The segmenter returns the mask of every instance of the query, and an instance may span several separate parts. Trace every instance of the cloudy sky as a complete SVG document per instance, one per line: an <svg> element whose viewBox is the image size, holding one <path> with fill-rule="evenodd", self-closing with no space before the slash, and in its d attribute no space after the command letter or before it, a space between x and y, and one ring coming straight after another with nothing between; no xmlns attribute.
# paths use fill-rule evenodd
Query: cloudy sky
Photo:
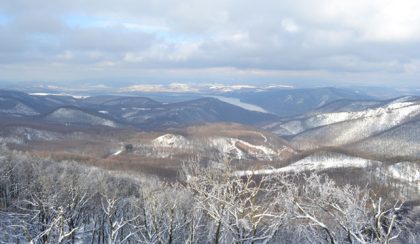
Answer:
<svg viewBox="0 0 420 244"><path fill-rule="evenodd" d="M49 82L104 81L128 84L161 82L274 83L325 82L338 85L345 84L398 86L420 86L420 0L295 0L291 1L273 0L119 0L0 0L0 81L44 81Z"/></svg>

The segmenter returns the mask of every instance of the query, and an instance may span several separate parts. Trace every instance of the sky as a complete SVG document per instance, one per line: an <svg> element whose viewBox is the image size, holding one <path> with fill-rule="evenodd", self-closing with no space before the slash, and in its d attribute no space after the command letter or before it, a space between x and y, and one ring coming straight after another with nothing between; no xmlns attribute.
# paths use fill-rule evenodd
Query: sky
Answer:
<svg viewBox="0 0 420 244"><path fill-rule="evenodd" d="M0 82L60 82L70 85L79 82L90 82L127 85L150 83L260 83L311 84L350 85L407 86L420 86L420 0L295 0L291 1L269 0L117 0L0 0Z"/></svg>

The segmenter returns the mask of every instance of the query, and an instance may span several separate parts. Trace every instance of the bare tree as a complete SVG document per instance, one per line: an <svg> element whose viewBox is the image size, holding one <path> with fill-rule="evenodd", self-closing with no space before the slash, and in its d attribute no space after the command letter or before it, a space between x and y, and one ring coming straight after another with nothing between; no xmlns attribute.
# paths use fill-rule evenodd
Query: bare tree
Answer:
<svg viewBox="0 0 420 244"><path fill-rule="evenodd" d="M187 175L189 175L188 186L192 192L198 208L202 210L209 217L214 232L211 237L216 243L232 242L243 243L266 242L272 239L277 229L283 224L285 213L279 209L275 209L276 205L272 204L274 195L273 188L268 187L270 177L262 177L259 179L255 179L251 176L243 178L234 175L232 171L228 168L224 169L207 169L197 173L197 168L191 170L185 169ZM192 171L195 175L191 176Z"/></svg>

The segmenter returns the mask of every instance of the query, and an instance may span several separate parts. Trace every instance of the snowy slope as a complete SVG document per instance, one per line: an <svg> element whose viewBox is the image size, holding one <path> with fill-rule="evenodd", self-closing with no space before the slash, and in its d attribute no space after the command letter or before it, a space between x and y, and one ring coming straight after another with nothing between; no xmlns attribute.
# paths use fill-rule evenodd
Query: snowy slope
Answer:
<svg viewBox="0 0 420 244"><path fill-rule="evenodd" d="M153 146L158 147L181 148L179 149L184 148L190 147L190 143L184 136L172 134L166 134L155 138L152 142Z"/></svg>
<svg viewBox="0 0 420 244"><path fill-rule="evenodd" d="M324 114L310 118L310 124L312 127L319 126L305 131L293 138L291 142L294 145L303 150L329 146L339 146L358 141L387 130L407 122L420 115L420 101L415 102L395 102L379 108L353 113Z"/></svg>
<svg viewBox="0 0 420 244"><path fill-rule="evenodd" d="M348 156L336 153L331 153L326 155L324 154L314 154L306 157L296 162L284 167L275 169L264 169L252 171L253 170L241 171L237 171L236 175L240 176L251 175L260 175L280 173L296 173L308 171L322 171L330 169L343 168L364 168L381 165L381 163L377 161L374 161L361 158Z"/></svg>
<svg viewBox="0 0 420 244"><path fill-rule="evenodd" d="M370 108L359 111L333 112L334 113L321 113L312 115L306 118L292 120L285 122L278 122L269 124L263 127L279 135L294 135L309 129L346 121L361 119L377 119L383 123L387 123L391 127L399 124L407 119L420 114L420 101L407 101L409 97L398 99L379 107Z"/></svg>
<svg viewBox="0 0 420 244"><path fill-rule="evenodd" d="M267 144L257 145L237 138L218 136L187 138L181 135L171 134L165 134L152 140L151 144L156 150L161 149L172 149L171 153L182 153L193 150L197 152L196 154L202 153L205 154L211 152L220 155L220 157L227 159L249 159L251 158L259 160L270 160L281 159L283 153L290 152L291 154L293 150L285 145L278 148L272 148Z"/></svg>
<svg viewBox="0 0 420 244"><path fill-rule="evenodd" d="M35 129L28 127L17 126L13 127L3 128L0 132L0 143L5 143L22 144L27 143L34 140L41 140L48 141L60 139L64 138L60 133L44 130Z"/></svg>
<svg viewBox="0 0 420 244"><path fill-rule="evenodd" d="M28 106L22 103L18 103L8 108L0 108L0 113L19 115L23 115L27 116L38 115L39 113ZM0 99L0 103L2 102Z"/></svg>
<svg viewBox="0 0 420 244"><path fill-rule="evenodd" d="M420 191L420 165L412 162L401 162L390 165L384 165L381 161L376 161L334 153L327 154L327 155L318 153L309 156L290 165L281 168L273 169L247 170L234 172L236 176L265 175L284 173L315 172L327 171L327 170L343 168L354 169L358 168L360 169L369 168L374 169L374 176L379 179L383 179L385 178L394 180L401 183L407 183L417 191Z"/></svg>
<svg viewBox="0 0 420 244"><path fill-rule="evenodd" d="M265 160L272 160L278 157L278 153L272 149L268 147L261 145L255 145L240 139L234 138L218 137L220 138L210 138L210 145L218 150L224 154L235 155L237 159L242 159L248 157L254 157L258 159Z"/></svg>
<svg viewBox="0 0 420 244"><path fill-rule="evenodd" d="M401 125L379 134L361 141L349 146L349 147L354 153L361 154L370 154L374 156L387 157L399 157L420 158L420 119L418 120L412 121Z"/></svg>
<svg viewBox="0 0 420 244"><path fill-rule="evenodd" d="M60 108L45 116L46 119L52 121L64 123L73 123L80 124L95 125L99 125L113 127L119 126L114 121L103 118L77 109L72 108L68 107Z"/></svg>

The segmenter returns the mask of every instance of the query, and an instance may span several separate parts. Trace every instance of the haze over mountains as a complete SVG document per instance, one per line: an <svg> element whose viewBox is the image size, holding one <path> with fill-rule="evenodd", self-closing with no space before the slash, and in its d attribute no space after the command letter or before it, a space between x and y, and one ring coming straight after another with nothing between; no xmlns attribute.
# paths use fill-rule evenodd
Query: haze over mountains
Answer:
<svg viewBox="0 0 420 244"><path fill-rule="evenodd" d="M297 89L285 88L270 88L253 90L247 86L247 90L228 91L221 96L218 92L216 98L207 93L199 94L193 99L186 97L181 101L167 103L144 97L120 95L76 96L37 94L31 95L16 91L0 91L1 107L0 105L1 122L5 125L21 124L27 126L48 125L52 128L67 128L67 130L90 130L112 128L116 130L165 131L182 130L191 126L202 126L213 123L234 123L254 126L247 130L264 130L275 134L287 142L295 153L332 148L339 148L355 155L374 156L389 159L400 157L407 157L411 160L418 160L418 142L417 133L420 115L420 97L408 96L384 100L380 100L358 91L334 88ZM254 110L245 105L254 105L261 108L263 112ZM235 103L227 102L230 98L239 100ZM237 138L231 137L233 144L237 145ZM246 141L240 143L243 149ZM41 126L47 130L49 126ZM175 134L172 138L179 138Z"/></svg>
<svg viewBox="0 0 420 244"><path fill-rule="evenodd" d="M28 93L0 89L0 149L15 154L22 153L30 159L63 162L66 168L71 163L108 172L112 175L128 174L130 179L148 183L158 181L187 184L196 179L191 175L182 175L187 168L201 167L208 170L229 170L228 183L232 178L247 179L260 179L290 175L301 177L310 173L327 175L340 184L364 187L379 193L384 190L406 200L412 204L412 232L420 219L416 203L420 198L420 97L412 96L379 99L362 92L339 88L319 88L309 89L276 88L248 89L210 93L150 93L152 98L130 94L75 95ZM76 231L75 238L82 239L87 235ZM6 221L16 221L7 216Z"/></svg>

